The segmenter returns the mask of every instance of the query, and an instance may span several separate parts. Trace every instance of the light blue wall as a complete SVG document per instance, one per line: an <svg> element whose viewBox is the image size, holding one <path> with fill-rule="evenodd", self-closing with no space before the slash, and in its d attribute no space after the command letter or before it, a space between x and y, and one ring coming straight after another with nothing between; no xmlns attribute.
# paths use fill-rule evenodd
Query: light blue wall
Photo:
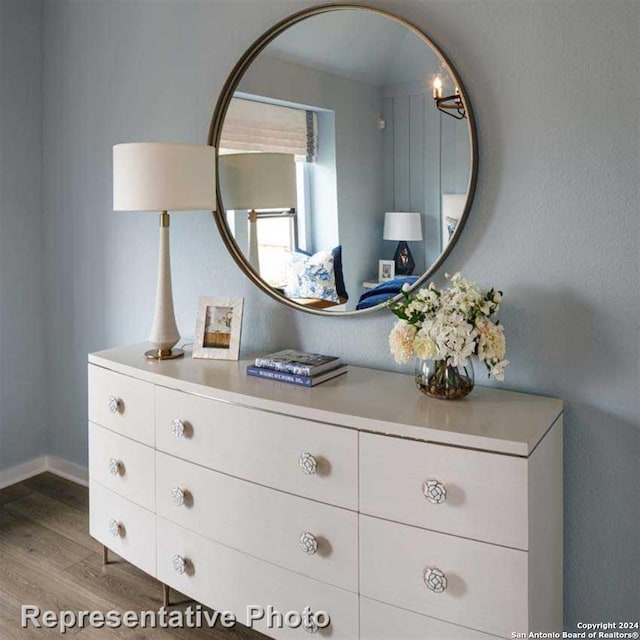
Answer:
<svg viewBox="0 0 640 640"><path fill-rule="evenodd" d="M465 233L440 273L462 269L467 276L505 290L504 320L512 362L504 387L565 398L565 577L567 622L637 619L640 584L640 520L636 514L640 490L638 230L639 3L634 0L525 2L510 0L380 0L375 4L399 13L425 29L445 47L463 79L476 110L481 157L477 197ZM211 111L225 78L248 44L277 20L311 3L301 0L246 0L161 2L45 0L45 253L46 317L50 420L53 452L86 464L86 352L146 337L153 305L157 240L157 219L144 214L114 214L111 210L111 144L124 141L159 140L205 141ZM352 363L393 370L386 339L392 320L385 312L354 319L316 318L281 307L251 286L229 258L208 216L187 214L173 216L173 271L179 325L184 334L192 334L198 294L245 295L244 351L292 346L341 354Z"/></svg>
<svg viewBox="0 0 640 640"><path fill-rule="evenodd" d="M441 156L442 174L441 191L447 194L463 194L467 193L471 163L469 132L466 120L459 120L449 116L443 115L439 117L440 133L442 140Z"/></svg>
<svg viewBox="0 0 640 640"><path fill-rule="evenodd" d="M42 262L42 3L35 0L0 0L0 351L2 362L0 369L0 470L47 452L47 426L43 411L47 392L44 372L46 365L45 334L47 340L53 340L43 299Z"/></svg>
<svg viewBox="0 0 640 640"><path fill-rule="evenodd" d="M309 165L309 214L308 219L310 243L306 250L312 253L322 250L329 250L340 244L340 236L338 202L338 183L336 165L336 113L332 110L317 112L317 160Z"/></svg>

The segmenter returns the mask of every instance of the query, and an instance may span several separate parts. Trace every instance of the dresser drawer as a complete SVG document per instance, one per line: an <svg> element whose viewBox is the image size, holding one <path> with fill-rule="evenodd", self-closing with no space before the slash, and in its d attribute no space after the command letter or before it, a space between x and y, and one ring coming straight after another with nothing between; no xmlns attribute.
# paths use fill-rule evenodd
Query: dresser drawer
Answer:
<svg viewBox="0 0 640 640"><path fill-rule="evenodd" d="M90 421L138 441L153 446L154 442L154 426L153 421L154 399L154 385L93 365L89 365L88 412Z"/></svg>
<svg viewBox="0 0 640 640"><path fill-rule="evenodd" d="M149 511L108 490L93 479L90 483L90 534L102 544L150 575L155 576L156 570L155 554L156 548L155 542L156 530L155 515Z"/></svg>
<svg viewBox="0 0 640 640"><path fill-rule="evenodd" d="M360 591L362 595L449 622L509 638L513 630L528 630L528 615L527 552L432 532L361 515L360 520ZM426 577L433 589L427 588Z"/></svg>
<svg viewBox="0 0 640 640"><path fill-rule="evenodd" d="M522 549L528 549L527 459L384 436L360 433L360 512L434 530Z"/></svg>
<svg viewBox="0 0 640 640"><path fill-rule="evenodd" d="M89 473L90 479L94 480L118 494L150 510L154 510L155 454L153 449L116 434L90 422L89 427Z"/></svg>
<svg viewBox="0 0 640 640"><path fill-rule="evenodd" d="M261 484L320 501L356 510L358 502L357 490L358 482L357 432L314 422L242 407L157 387L155 419L157 449L219 471ZM174 420L181 420L176 434Z"/></svg>
<svg viewBox="0 0 640 640"><path fill-rule="evenodd" d="M239 622L247 624L247 605L256 605L266 608L270 605L280 612L303 611L306 606L313 611L326 611L331 619L331 625L318 636L335 639L352 640L358 638L358 595L299 575L202 537L197 534L158 517L157 522L157 579L194 599L219 611L229 610L235 613ZM254 622L253 627L276 639L307 637L302 629L268 628L264 622Z"/></svg>
<svg viewBox="0 0 640 640"><path fill-rule="evenodd" d="M356 513L284 493L198 466L158 452L156 458L156 508L159 515L209 538L305 575L357 592L358 586L358 522Z"/></svg>
<svg viewBox="0 0 640 640"><path fill-rule="evenodd" d="M363 597L360 601L360 640L496 640L497 636L487 634L438 620L389 605L374 601Z"/></svg>

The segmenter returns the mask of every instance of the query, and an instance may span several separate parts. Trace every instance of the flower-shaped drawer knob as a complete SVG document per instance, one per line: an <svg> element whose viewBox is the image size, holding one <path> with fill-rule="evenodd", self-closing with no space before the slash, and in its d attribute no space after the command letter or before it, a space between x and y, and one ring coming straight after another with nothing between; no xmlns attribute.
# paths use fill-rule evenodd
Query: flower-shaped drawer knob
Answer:
<svg viewBox="0 0 640 640"><path fill-rule="evenodd" d="M108 524L108 528L109 532L112 537L119 537L121 534L121 526L118 521L114 519L110 519Z"/></svg>
<svg viewBox="0 0 640 640"><path fill-rule="evenodd" d="M433 504L441 504L446 501L447 493L445 485L436 480L427 480L423 486L423 491L424 495L429 502Z"/></svg>
<svg viewBox="0 0 640 640"><path fill-rule="evenodd" d="M111 413L115 414L120 412L123 405L122 401L114 395L110 395L108 399L108 408Z"/></svg>
<svg viewBox="0 0 640 640"><path fill-rule="evenodd" d="M304 531L299 538L299 545L302 550L308 555L314 555L318 550L318 540L312 533Z"/></svg>
<svg viewBox="0 0 640 640"><path fill-rule="evenodd" d="M316 459L313 455L308 452L304 452L299 456L298 463L299 467L305 474L309 475L313 475L317 473L317 468L318 464Z"/></svg>
<svg viewBox="0 0 640 640"><path fill-rule="evenodd" d="M435 593L442 593L446 591L448 584L446 576L440 569L433 567L428 567L424 572L424 580L425 584L429 590Z"/></svg>
<svg viewBox="0 0 640 640"><path fill-rule="evenodd" d="M115 457L111 457L108 462L108 470L111 476L118 476L121 472L122 465Z"/></svg>
<svg viewBox="0 0 640 640"><path fill-rule="evenodd" d="M175 554L172 559L172 564L175 571L179 574L184 574L186 571L186 561L184 557L178 554Z"/></svg>
<svg viewBox="0 0 640 640"><path fill-rule="evenodd" d="M176 418L172 421L171 426L171 430L176 438L180 439L185 437L185 429L186 425L184 421Z"/></svg>
<svg viewBox="0 0 640 640"><path fill-rule="evenodd" d="M182 488L178 487L173 487L170 492L170 500L174 505L179 506L184 505L185 501L185 492Z"/></svg>

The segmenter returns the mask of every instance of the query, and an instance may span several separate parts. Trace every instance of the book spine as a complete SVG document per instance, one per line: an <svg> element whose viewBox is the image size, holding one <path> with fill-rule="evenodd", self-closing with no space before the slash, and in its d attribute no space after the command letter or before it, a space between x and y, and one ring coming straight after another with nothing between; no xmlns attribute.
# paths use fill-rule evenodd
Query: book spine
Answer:
<svg viewBox="0 0 640 640"><path fill-rule="evenodd" d="M312 386L312 380L305 376L300 376L284 372L267 369L254 366L249 366L247 369L247 375L269 379L301 386L310 387Z"/></svg>
<svg viewBox="0 0 640 640"><path fill-rule="evenodd" d="M300 376L311 376L311 367L307 367L285 363L274 362L264 358L255 358L255 367L265 369L273 370Z"/></svg>

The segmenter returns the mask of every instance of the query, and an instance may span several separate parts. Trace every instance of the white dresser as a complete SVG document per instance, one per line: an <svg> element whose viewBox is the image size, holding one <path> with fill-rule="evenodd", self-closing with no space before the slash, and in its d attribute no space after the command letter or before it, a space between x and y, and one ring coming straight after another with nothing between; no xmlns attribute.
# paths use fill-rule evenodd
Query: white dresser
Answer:
<svg viewBox="0 0 640 640"><path fill-rule="evenodd" d="M232 610L243 623L247 604L271 606L280 611L327 611L332 623L317 635L337 639L397 640L509 638L512 632L561 630L562 623L562 402L555 399L477 387L466 400L452 403L430 399L417 392L410 376L355 367L346 375L310 389L245 376L245 363L198 360L145 361L143 345L107 350L89 356L90 530L100 543L169 586L219 611ZM253 627L275 638L305 638L305 628L270 629L258 622Z"/></svg>

